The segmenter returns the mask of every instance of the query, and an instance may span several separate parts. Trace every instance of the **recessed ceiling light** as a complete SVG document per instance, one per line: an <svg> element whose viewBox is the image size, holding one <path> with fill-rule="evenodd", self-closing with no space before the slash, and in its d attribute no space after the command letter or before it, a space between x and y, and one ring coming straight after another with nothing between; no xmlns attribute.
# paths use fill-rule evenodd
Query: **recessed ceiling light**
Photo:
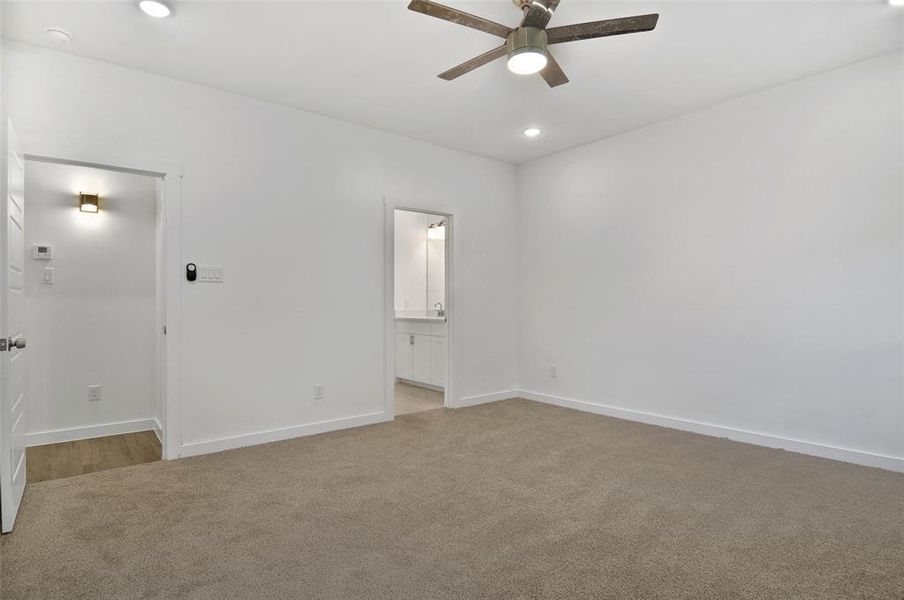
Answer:
<svg viewBox="0 0 904 600"><path fill-rule="evenodd" d="M540 128L531 127L524 130L523 133L527 138L533 138L539 136L541 132Z"/></svg>
<svg viewBox="0 0 904 600"><path fill-rule="evenodd" d="M169 16L171 12L170 8L164 3L158 0L141 0L139 3L139 8L145 13L156 18L163 18Z"/></svg>
<svg viewBox="0 0 904 600"><path fill-rule="evenodd" d="M72 38L71 34L64 30L56 27L46 28L45 32L53 41L64 44L70 42Z"/></svg>
<svg viewBox="0 0 904 600"><path fill-rule="evenodd" d="M888 0L888 3L893 6L904 6L904 0Z"/></svg>

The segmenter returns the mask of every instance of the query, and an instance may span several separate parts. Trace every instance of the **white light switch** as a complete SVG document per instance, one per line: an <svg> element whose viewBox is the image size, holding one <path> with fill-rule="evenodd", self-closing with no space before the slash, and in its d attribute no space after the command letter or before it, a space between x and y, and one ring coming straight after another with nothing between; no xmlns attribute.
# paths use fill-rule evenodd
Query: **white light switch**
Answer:
<svg viewBox="0 0 904 600"><path fill-rule="evenodd" d="M207 282L222 283L224 280L224 276L225 268L220 265L197 265L197 271L198 275L197 280L201 282Z"/></svg>
<svg viewBox="0 0 904 600"><path fill-rule="evenodd" d="M48 285L54 285L55 272L54 268L48 267L43 269L42 274L42 283Z"/></svg>

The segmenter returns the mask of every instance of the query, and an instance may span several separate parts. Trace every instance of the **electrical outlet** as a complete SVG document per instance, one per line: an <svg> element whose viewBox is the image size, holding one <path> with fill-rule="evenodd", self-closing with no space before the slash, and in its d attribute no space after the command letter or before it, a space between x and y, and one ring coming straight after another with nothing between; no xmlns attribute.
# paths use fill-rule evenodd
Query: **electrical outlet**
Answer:
<svg viewBox="0 0 904 600"><path fill-rule="evenodd" d="M552 379L557 379L558 377L558 373L557 366L549 366L549 377Z"/></svg>
<svg viewBox="0 0 904 600"><path fill-rule="evenodd" d="M88 385L88 401L100 401L102 396L101 393L101 385Z"/></svg>
<svg viewBox="0 0 904 600"><path fill-rule="evenodd" d="M313 396L315 400L323 400L325 397L325 389L324 385L320 384L315 384L313 387Z"/></svg>
<svg viewBox="0 0 904 600"><path fill-rule="evenodd" d="M43 268L42 275L42 283L48 285L53 285L55 281L55 271L53 267Z"/></svg>

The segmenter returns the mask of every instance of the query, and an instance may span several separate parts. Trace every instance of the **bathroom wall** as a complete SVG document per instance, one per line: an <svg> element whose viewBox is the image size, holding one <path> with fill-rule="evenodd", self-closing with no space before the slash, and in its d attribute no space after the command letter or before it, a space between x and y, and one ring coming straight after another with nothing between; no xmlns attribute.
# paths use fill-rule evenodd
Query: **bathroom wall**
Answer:
<svg viewBox="0 0 904 600"><path fill-rule="evenodd" d="M130 430L152 430L156 407L156 259L157 179L84 167L28 161L26 165L26 329L28 333L27 392L28 444L68 440ZM77 195L79 191L101 194L101 211L95 215L78 211ZM31 260L33 244L53 244L53 260ZM101 385L101 400L89 400L88 386ZM53 268L53 284L44 283L43 276L46 268Z"/></svg>

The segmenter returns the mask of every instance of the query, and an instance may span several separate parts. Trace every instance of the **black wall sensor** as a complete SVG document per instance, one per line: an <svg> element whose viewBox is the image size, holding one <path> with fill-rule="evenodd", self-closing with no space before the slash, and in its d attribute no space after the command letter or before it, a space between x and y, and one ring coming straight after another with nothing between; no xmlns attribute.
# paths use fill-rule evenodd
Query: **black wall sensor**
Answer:
<svg viewBox="0 0 904 600"><path fill-rule="evenodd" d="M196 280L197 276L197 269L195 263L188 263L186 266L186 276L187 280L191 282Z"/></svg>

